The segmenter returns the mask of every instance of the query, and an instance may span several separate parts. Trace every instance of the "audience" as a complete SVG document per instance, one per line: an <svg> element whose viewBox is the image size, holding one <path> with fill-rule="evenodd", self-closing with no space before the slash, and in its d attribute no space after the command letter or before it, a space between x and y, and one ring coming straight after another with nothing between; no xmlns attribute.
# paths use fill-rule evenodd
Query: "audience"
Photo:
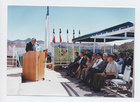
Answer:
<svg viewBox="0 0 140 102"><path fill-rule="evenodd" d="M122 70L124 73L124 69L126 65L131 65L131 76L133 76L133 62L131 57L130 56L129 52L126 52L126 56L122 56L124 55L121 53L117 54L115 58L115 56L114 54L110 54L104 53L102 59L102 54L100 53L89 53L85 52L85 54L82 52L81 52L79 57L78 52L75 52L75 54L76 58L75 58L74 62L71 62L68 67L69 69L67 73L67 76L73 75L70 77L75 77L75 76L79 71L78 80L80 77L81 81L80 79L79 83L85 83L82 85L86 85L93 88L91 89L95 91L93 92L99 92L106 79L112 79L116 78L117 74L118 74L117 69L119 64L123 64Z"/></svg>
<svg viewBox="0 0 140 102"><path fill-rule="evenodd" d="M103 60L102 59L102 54L100 53L97 54L97 59L93 66L91 67L93 68L97 67Z"/></svg>
<svg viewBox="0 0 140 102"><path fill-rule="evenodd" d="M133 68L134 64L134 60L133 59L131 66L131 72L130 76L133 77L133 70L134 66Z"/></svg>
<svg viewBox="0 0 140 102"><path fill-rule="evenodd" d="M125 58L124 63L122 68L122 72L123 74L126 66L127 64L127 66L131 65L132 61L132 57L131 59L129 52L126 52L126 60Z"/></svg>
<svg viewBox="0 0 140 102"><path fill-rule="evenodd" d="M118 54L117 57L116 62L119 64L124 64L124 60L122 59L120 54Z"/></svg>
<svg viewBox="0 0 140 102"><path fill-rule="evenodd" d="M92 86L94 75L97 73L102 73L105 69L108 63L107 58L108 54L106 53L104 53L103 56L103 61L96 67L92 69L86 77L82 80L79 82L84 82L86 86L87 84L90 88Z"/></svg>
<svg viewBox="0 0 140 102"><path fill-rule="evenodd" d="M93 84L94 88L94 92L99 92L101 88L102 84L103 86L104 80L105 79L112 79L116 78L117 71L117 67L118 65L114 60L114 56L115 58L114 54L109 54L108 58L107 59L109 63L107 65L103 73L96 73L94 76Z"/></svg>
<svg viewBox="0 0 140 102"><path fill-rule="evenodd" d="M91 69L94 63L94 61L92 60L90 55L88 53L87 60L87 64L86 68L83 68L82 71L81 76L81 80L85 77L86 77L88 73L87 73L90 67Z"/></svg>
<svg viewBox="0 0 140 102"><path fill-rule="evenodd" d="M92 58L93 56L93 58L91 63L90 66L87 67L89 68L81 70L83 71L81 78L82 81L83 77L84 76L86 76L88 73L92 68L92 67L96 61L97 59L97 54L95 53L94 52ZM86 74L86 75L82 75L85 74Z"/></svg>
<svg viewBox="0 0 140 102"><path fill-rule="evenodd" d="M80 62L79 66L77 70L73 70L73 76L71 77L75 77L75 73L76 74L82 69L86 67L87 55L86 53Z"/></svg>
<svg viewBox="0 0 140 102"><path fill-rule="evenodd" d="M76 62L79 61L81 57L80 57L78 52L75 52L75 55L76 57L73 63L72 61L68 66L69 69L67 73L67 76L70 76L72 74L72 70L74 67L78 67L79 63ZM82 56L82 55L81 54L81 56Z"/></svg>

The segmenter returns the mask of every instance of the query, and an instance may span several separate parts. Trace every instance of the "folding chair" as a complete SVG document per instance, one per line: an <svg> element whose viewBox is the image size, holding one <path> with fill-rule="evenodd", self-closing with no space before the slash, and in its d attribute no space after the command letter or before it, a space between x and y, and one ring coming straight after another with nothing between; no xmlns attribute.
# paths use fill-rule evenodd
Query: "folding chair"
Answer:
<svg viewBox="0 0 140 102"><path fill-rule="evenodd" d="M118 74L122 73L122 68L123 64L119 64L118 67Z"/></svg>
<svg viewBox="0 0 140 102"><path fill-rule="evenodd" d="M113 79L112 78L111 83L117 87L117 89L116 93L117 93L119 88L123 86L127 86L130 79L130 77L131 67L130 69L127 65L125 68L124 74L122 79ZM127 90L128 90L128 89L127 88Z"/></svg>
<svg viewBox="0 0 140 102"><path fill-rule="evenodd" d="M122 67L121 70L119 74L118 75L118 77L122 79L123 78L123 74L120 74L122 71ZM126 66L125 69L130 69L131 71L131 66Z"/></svg>

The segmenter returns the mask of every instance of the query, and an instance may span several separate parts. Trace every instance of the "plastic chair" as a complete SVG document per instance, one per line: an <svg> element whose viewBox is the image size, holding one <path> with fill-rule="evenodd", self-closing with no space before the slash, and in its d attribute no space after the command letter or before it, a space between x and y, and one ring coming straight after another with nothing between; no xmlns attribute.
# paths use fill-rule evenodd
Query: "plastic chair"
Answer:
<svg viewBox="0 0 140 102"><path fill-rule="evenodd" d="M122 79L123 78L123 74L118 74L118 77ZM130 69L131 71L131 66L126 66L125 69ZM122 72L122 71L121 70L121 72Z"/></svg>
<svg viewBox="0 0 140 102"><path fill-rule="evenodd" d="M116 93L117 92L118 92L119 87L122 86L126 86L128 83L130 79L131 66L126 66L125 69L124 74L122 79L112 79L111 82L112 84L116 85L117 89ZM127 88L127 90L128 90L128 89Z"/></svg>
<svg viewBox="0 0 140 102"><path fill-rule="evenodd" d="M122 67L123 65L122 64L118 64L118 72L119 74L122 73Z"/></svg>

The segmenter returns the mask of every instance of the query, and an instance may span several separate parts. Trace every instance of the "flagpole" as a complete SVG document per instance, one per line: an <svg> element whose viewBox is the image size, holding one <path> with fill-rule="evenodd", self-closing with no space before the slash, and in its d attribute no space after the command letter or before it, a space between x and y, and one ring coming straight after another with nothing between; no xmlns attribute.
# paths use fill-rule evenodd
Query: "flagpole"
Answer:
<svg viewBox="0 0 140 102"><path fill-rule="evenodd" d="M53 41L53 47L52 45L53 49L53 62L55 65L55 58L54 60L55 56L54 58L55 54L54 56L55 47L54 49L55 45L55 29L53 29L53 38L52 43Z"/></svg>
<svg viewBox="0 0 140 102"><path fill-rule="evenodd" d="M72 43L72 44L73 50L73 62L74 60L74 45L73 44L75 44L75 42ZM73 28L73 40L75 37L75 30Z"/></svg>
<svg viewBox="0 0 140 102"><path fill-rule="evenodd" d="M61 42L60 44L60 66L61 64Z"/></svg>
<svg viewBox="0 0 140 102"><path fill-rule="evenodd" d="M53 45L53 61L54 65L55 63L54 64L55 60L54 57L55 59L54 54L54 50L55 52L54 46L54 42Z"/></svg>
<svg viewBox="0 0 140 102"><path fill-rule="evenodd" d="M74 45L72 43L73 47L72 45L73 49L72 52L73 50L73 62L74 60Z"/></svg>
<svg viewBox="0 0 140 102"><path fill-rule="evenodd" d="M79 42L79 55L80 53L80 46L81 42ZM80 29L79 31L79 38L80 36Z"/></svg>
<svg viewBox="0 0 140 102"><path fill-rule="evenodd" d="M67 66L68 64L68 42L67 44Z"/></svg>
<svg viewBox="0 0 140 102"><path fill-rule="evenodd" d="M80 53L80 41L79 43L79 55Z"/></svg>
<svg viewBox="0 0 140 102"><path fill-rule="evenodd" d="M50 33L49 20L49 6L47 6L46 20L45 33L45 39L44 43L45 55L45 65L44 72L44 76L43 80L45 80L45 69L47 65L47 58L48 52L48 48L50 48Z"/></svg>
<svg viewBox="0 0 140 102"><path fill-rule="evenodd" d="M68 45L69 41L68 36L68 28L67 31L67 66L68 64Z"/></svg>

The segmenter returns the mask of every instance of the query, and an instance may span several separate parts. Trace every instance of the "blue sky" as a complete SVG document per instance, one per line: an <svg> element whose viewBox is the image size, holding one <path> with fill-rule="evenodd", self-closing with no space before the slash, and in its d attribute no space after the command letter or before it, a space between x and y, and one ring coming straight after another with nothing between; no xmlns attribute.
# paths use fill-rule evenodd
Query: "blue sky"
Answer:
<svg viewBox="0 0 140 102"><path fill-rule="evenodd" d="M135 9L131 8L109 8L81 7L58 7L50 6L49 9L50 29L50 38L52 42L53 34L53 28L55 28L56 43L57 42L59 41L59 30L61 27L62 31L62 41L66 43L66 31L68 28L69 32L69 41L71 42L73 34L72 32L74 28L75 30L75 36L78 37L78 33L80 29L81 33L81 35L82 35L97 31L123 23L128 21L134 23L135 23ZM46 6L8 6L8 40L13 40L20 39L24 40L25 39L34 37L38 40L44 40L45 32L46 12ZM124 43L122 42L118 41L120 42L118 43Z"/></svg>

